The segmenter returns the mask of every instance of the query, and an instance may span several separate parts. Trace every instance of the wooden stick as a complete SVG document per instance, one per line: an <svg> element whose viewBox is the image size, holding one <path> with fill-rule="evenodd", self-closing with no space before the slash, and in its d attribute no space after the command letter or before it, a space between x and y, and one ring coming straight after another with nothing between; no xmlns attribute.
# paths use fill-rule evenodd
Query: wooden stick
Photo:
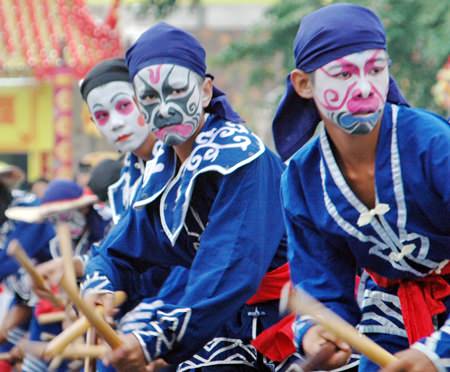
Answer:
<svg viewBox="0 0 450 372"><path fill-rule="evenodd" d="M66 315L65 311L58 311L56 312L46 313L40 314L37 318L38 323L42 325L50 324L54 323L61 322L66 319L67 315Z"/></svg>
<svg viewBox="0 0 450 372"><path fill-rule="evenodd" d="M35 284L37 288L47 291L52 302L59 307L63 307L65 306L62 300L54 295L48 287L44 279L40 274L35 268L34 265L30 259L27 254L21 246L18 240L12 240L9 244L7 250L7 254L14 257L28 273Z"/></svg>
<svg viewBox="0 0 450 372"><path fill-rule="evenodd" d="M77 282L75 270L73 262L73 256L72 252L73 248L69 225L64 222L58 222L56 226L56 232L63 260L64 270L64 275L75 287Z"/></svg>
<svg viewBox="0 0 450 372"><path fill-rule="evenodd" d="M96 359L94 358L90 358L88 355L84 360L84 367L83 371L86 372L95 372L96 363ZM86 344L89 345L95 345L96 343L96 338L95 329L91 327L90 327L87 332L86 337Z"/></svg>
<svg viewBox="0 0 450 372"><path fill-rule="evenodd" d="M88 329L90 325L89 321L83 316L77 320L52 340L48 344L46 348L45 353L48 357L52 357L59 354L73 341L84 334ZM117 291L114 296L115 306L120 306L126 299L126 293L122 291ZM103 312L103 307L97 305L96 310L99 314L101 316Z"/></svg>
<svg viewBox="0 0 450 372"><path fill-rule="evenodd" d="M55 371L59 368L63 361L64 360L62 356L57 356L51 360L48 366L48 371Z"/></svg>
<svg viewBox="0 0 450 372"><path fill-rule="evenodd" d="M48 332L41 332L40 336L40 340L46 342L48 342L55 338L56 335Z"/></svg>
<svg viewBox="0 0 450 372"><path fill-rule="evenodd" d="M95 308L85 302L81 297L77 289L73 287L72 283L67 283L67 281L63 276L61 283L61 285L67 294L70 299L84 315L88 320L96 329L98 332L113 349L119 347L122 343L118 335L111 327L95 310Z"/></svg>
<svg viewBox="0 0 450 372"><path fill-rule="evenodd" d="M397 358L374 342L364 335L358 332L355 328L308 294L300 289L291 290L288 300L288 307L293 311L299 314L310 316L315 322L340 339L348 343L353 348L366 356L372 361L382 367L384 367L397 360Z"/></svg>
<svg viewBox="0 0 450 372"><path fill-rule="evenodd" d="M67 275L63 275L61 282L61 286L65 291L70 299L96 329L97 331L113 349L118 348L122 343L121 339L108 323L96 312L94 307L90 305L82 299L75 284L73 282ZM62 252L63 256L63 260L65 264L70 265L73 269L72 252L68 250Z"/></svg>
<svg viewBox="0 0 450 372"><path fill-rule="evenodd" d="M107 345L95 345L75 344L70 345L64 350L59 354L55 356L49 356L54 358L61 357L67 359L79 359L87 357L102 357L108 349ZM22 345L25 352L29 354L33 355L38 358L47 359L50 357L44 353L45 351L47 343L43 342L29 341L22 341Z"/></svg>
<svg viewBox="0 0 450 372"><path fill-rule="evenodd" d="M66 348L62 353L62 357L68 359L80 359L88 357L93 358L102 358L107 351L108 351L108 347L105 345L92 345L74 344L76 345L71 345Z"/></svg>

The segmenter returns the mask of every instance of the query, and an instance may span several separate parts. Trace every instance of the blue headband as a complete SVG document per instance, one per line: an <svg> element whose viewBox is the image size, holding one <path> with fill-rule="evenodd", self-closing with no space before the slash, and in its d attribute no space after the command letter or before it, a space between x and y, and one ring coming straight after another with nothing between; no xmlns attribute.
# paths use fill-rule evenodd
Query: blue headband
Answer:
<svg viewBox="0 0 450 372"><path fill-rule="evenodd" d="M385 33L383 26L377 15L367 8L358 5L341 3L329 5L307 15L302 20L294 42L294 52L296 68L308 73L312 72L332 61L350 54L372 49L387 49ZM279 105L273 121L273 132L276 148L282 158L286 160L311 138L317 126L321 119L313 100L299 97L290 82L289 74L286 83L286 91ZM406 101L392 76L391 76L387 98L388 102L407 105Z"/></svg>
<svg viewBox="0 0 450 372"><path fill-rule="evenodd" d="M139 38L126 52L126 62L128 66L131 82L140 70L151 65L162 64L173 64L185 67L195 72L203 78L208 75L206 73L205 51L197 39L191 34L170 25L164 22L160 22L155 25L144 32ZM240 117L233 109L231 105L226 98L225 93L214 87L213 90L213 96L209 106L204 111L215 114L227 120L234 122L240 122L244 121Z"/></svg>

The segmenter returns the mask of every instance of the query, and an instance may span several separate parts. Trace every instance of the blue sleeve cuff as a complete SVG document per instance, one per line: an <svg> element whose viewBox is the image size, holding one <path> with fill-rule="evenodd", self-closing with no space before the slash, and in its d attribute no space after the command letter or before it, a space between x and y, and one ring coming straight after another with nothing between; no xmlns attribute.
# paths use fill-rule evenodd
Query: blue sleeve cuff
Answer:
<svg viewBox="0 0 450 372"><path fill-rule="evenodd" d="M294 330L294 341L298 351L302 354L304 354L302 345L304 336L311 327L315 325L311 320L309 317L304 316L302 317L297 317L295 322L293 326Z"/></svg>
<svg viewBox="0 0 450 372"><path fill-rule="evenodd" d="M112 284L106 276L96 271L90 274L86 275L84 280L81 284L80 288L82 296L85 296L91 293L110 293L114 292L114 288Z"/></svg>

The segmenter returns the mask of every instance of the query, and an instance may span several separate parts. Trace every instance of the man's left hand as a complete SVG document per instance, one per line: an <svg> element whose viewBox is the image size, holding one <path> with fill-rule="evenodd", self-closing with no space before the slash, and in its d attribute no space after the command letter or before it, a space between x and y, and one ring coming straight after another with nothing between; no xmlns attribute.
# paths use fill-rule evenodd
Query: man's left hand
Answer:
<svg viewBox="0 0 450 372"><path fill-rule="evenodd" d="M118 348L109 351L103 359L103 362L106 366L113 365L118 372L127 372L131 371L136 372L145 372L147 363L144 353L138 340L133 334L120 335L123 344Z"/></svg>
<svg viewBox="0 0 450 372"><path fill-rule="evenodd" d="M436 368L432 362L426 355L426 354L418 350L410 348L394 355L399 359L386 367L379 371L382 372L425 372L423 371L432 372L437 372Z"/></svg>

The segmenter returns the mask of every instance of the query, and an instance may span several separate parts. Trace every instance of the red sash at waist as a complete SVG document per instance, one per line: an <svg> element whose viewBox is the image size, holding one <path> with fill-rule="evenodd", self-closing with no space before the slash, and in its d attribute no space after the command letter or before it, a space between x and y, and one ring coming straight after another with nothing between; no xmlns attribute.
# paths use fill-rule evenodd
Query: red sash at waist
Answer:
<svg viewBox="0 0 450 372"><path fill-rule="evenodd" d="M278 300L282 289L285 284L290 281L290 271L288 263L287 263L267 273L262 280L256 294L251 297L246 303L249 305L274 300Z"/></svg>
<svg viewBox="0 0 450 372"><path fill-rule="evenodd" d="M259 352L271 360L279 362L287 358L296 351L292 327L295 317L294 313L285 317L258 335L251 343ZM280 299L281 291L284 285L290 281L290 273L289 266L287 263L274 270L267 273L263 279L255 295L250 298L246 303L249 305Z"/></svg>
<svg viewBox="0 0 450 372"><path fill-rule="evenodd" d="M64 310L64 308L63 307L59 307L53 304L53 302L49 300L40 298L35 307L35 312L36 316L38 316L42 314L50 313ZM53 287L51 291L55 294L59 293L57 287Z"/></svg>
<svg viewBox="0 0 450 372"><path fill-rule="evenodd" d="M434 330L433 321L433 316L443 313L447 310L443 301L450 295L450 283L442 276L450 274L450 264L447 264L440 272L431 274L424 278L395 280L389 279L375 273L366 269L370 276L380 287L387 288L395 285L399 286L397 294L400 300L401 308L406 331L408 336L409 343L412 344L421 338L426 337L432 334Z"/></svg>

